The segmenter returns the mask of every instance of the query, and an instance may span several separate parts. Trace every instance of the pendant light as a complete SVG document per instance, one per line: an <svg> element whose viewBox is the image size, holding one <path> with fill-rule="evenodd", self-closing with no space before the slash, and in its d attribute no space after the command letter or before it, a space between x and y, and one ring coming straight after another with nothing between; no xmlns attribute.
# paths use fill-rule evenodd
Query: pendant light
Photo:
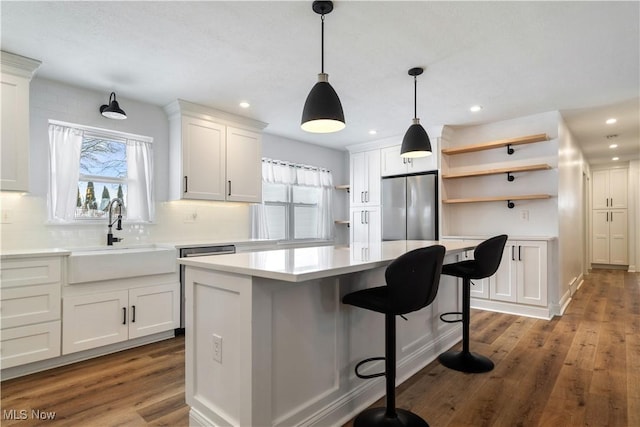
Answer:
<svg viewBox="0 0 640 427"><path fill-rule="evenodd" d="M111 119L122 120L127 119L126 113L120 108L118 103L116 99L116 95L115 92L111 92L109 99L109 105L102 105L100 108L100 112L103 116Z"/></svg>
<svg viewBox="0 0 640 427"><path fill-rule="evenodd" d="M338 131L345 128L345 121L342 106L337 94L328 81L328 74L324 73L324 17L333 10L333 1L314 1L312 7L313 11L321 15L321 33L322 37L321 46L321 72L318 76L318 81L311 90L306 100L302 114L301 127L304 131L315 133L329 133Z"/></svg>
<svg viewBox="0 0 640 427"><path fill-rule="evenodd" d="M412 68L408 71L409 75L414 77L414 116L413 123L406 132L404 136L401 148L401 157L408 158L417 158L432 155L432 149L428 135L424 128L420 125L420 121L417 117L417 76L422 74L424 70L420 67Z"/></svg>

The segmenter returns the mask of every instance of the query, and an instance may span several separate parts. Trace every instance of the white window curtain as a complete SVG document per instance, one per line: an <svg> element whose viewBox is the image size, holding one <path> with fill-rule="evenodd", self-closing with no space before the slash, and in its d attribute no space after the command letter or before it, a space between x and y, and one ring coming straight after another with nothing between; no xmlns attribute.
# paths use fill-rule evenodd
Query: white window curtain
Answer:
<svg viewBox="0 0 640 427"><path fill-rule="evenodd" d="M333 213L332 198L333 184L331 172L327 170L311 166L297 164L264 158L262 162L262 173L263 183L304 186L320 188L320 195L318 202L317 238L322 239L331 239L333 235ZM264 204L254 204L252 208L252 237L262 239L269 238L268 228L267 211Z"/></svg>
<svg viewBox="0 0 640 427"><path fill-rule="evenodd" d="M59 125L49 124L50 179L48 197L50 220L63 222L74 220L77 194L76 190L78 185L81 149L84 131Z"/></svg>
<svg viewBox="0 0 640 427"><path fill-rule="evenodd" d="M131 221L144 221L148 222L154 220L155 212L153 200L153 166L151 144L143 141L128 139L127 144L128 174L128 196L127 219Z"/></svg>

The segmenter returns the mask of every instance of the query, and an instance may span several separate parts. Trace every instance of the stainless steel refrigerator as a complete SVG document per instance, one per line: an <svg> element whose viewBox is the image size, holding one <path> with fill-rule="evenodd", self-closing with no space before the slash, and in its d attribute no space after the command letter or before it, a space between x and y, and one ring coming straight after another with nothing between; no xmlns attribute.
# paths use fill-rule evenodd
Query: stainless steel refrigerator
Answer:
<svg viewBox="0 0 640 427"><path fill-rule="evenodd" d="M437 172L432 173L384 178L382 180L382 240L438 240L438 205Z"/></svg>

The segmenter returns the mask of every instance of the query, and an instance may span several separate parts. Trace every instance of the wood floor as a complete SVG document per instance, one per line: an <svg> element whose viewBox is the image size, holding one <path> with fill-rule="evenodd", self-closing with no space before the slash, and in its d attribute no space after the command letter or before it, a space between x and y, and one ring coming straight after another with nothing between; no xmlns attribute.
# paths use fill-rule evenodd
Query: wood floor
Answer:
<svg viewBox="0 0 640 427"><path fill-rule="evenodd" d="M451 426L606 426L615 427L640 426L640 275L610 270L597 270L590 274L562 317L548 321L473 310L471 324L471 350L491 357L496 366L492 372L484 374L464 374L447 369L435 361L398 387L397 404L422 416L432 427ZM184 338L178 338L2 383L2 426L20 425L77 426L188 426L188 409L184 402ZM56 420L9 420L6 411L16 410L14 418L19 417L19 410L56 411Z"/></svg>

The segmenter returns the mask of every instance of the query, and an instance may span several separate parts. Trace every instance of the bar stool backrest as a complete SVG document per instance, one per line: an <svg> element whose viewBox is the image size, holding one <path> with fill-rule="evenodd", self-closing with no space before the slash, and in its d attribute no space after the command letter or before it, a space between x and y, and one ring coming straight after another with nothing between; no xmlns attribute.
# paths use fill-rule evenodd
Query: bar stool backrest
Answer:
<svg viewBox="0 0 640 427"><path fill-rule="evenodd" d="M491 276L495 274L500 264L508 236L503 234L491 238L484 241L477 246L474 251L474 258L476 262L476 267L478 270L475 278L483 278Z"/></svg>
<svg viewBox="0 0 640 427"><path fill-rule="evenodd" d="M416 249L399 256L388 266L385 272L385 277L388 288L388 295L395 314L403 314L418 310L432 303L437 294L445 251L444 245L434 245L429 247Z"/></svg>

